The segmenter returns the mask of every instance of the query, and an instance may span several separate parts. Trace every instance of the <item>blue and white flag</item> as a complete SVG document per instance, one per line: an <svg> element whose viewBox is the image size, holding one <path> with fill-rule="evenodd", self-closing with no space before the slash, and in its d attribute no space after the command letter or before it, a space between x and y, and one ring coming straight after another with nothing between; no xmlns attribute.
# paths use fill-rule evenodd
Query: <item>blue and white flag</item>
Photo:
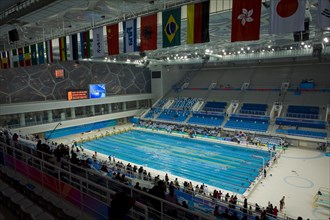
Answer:
<svg viewBox="0 0 330 220"><path fill-rule="evenodd" d="M136 51L137 43L137 30L136 32L137 26L137 20L135 19L131 19L133 20L124 21L123 24L123 29L124 33L123 37L124 45L124 53L127 53Z"/></svg>
<svg viewBox="0 0 330 220"><path fill-rule="evenodd" d="M101 27L93 29L93 43L92 47L93 51L93 57L100 57L104 56L104 49L103 32L103 27Z"/></svg>
<svg viewBox="0 0 330 220"><path fill-rule="evenodd" d="M319 26L321 29L325 29L330 27L330 0L319 0L318 3L318 12L319 10L318 16L318 20Z"/></svg>

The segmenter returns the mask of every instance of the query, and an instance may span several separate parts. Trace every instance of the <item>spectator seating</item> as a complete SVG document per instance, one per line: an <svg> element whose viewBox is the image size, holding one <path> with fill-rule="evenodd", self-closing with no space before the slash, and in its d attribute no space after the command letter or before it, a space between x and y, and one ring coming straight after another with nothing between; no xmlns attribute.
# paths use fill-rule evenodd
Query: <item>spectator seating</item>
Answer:
<svg viewBox="0 0 330 220"><path fill-rule="evenodd" d="M183 97L177 97L176 96L175 101L170 108L173 109L191 109L198 100L197 98Z"/></svg>
<svg viewBox="0 0 330 220"><path fill-rule="evenodd" d="M294 126L312 128L325 129L326 127L326 123L325 121L317 120L309 120L301 119L283 118L276 118L276 119L275 123L278 125L283 125Z"/></svg>
<svg viewBox="0 0 330 220"><path fill-rule="evenodd" d="M246 114L261 115L265 115L268 106L266 105L268 104L262 104L248 103L244 103L242 107L241 108L240 113Z"/></svg>
<svg viewBox="0 0 330 220"><path fill-rule="evenodd" d="M162 108L168 100L169 99L162 99L158 101L154 107L155 108Z"/></svg>
<svg viewBox="0 0 330 220"><path fill-rule="evenodd" d="M302 118L311 119L319 119L319 115L320 109L318 106L301 106L290 105L288 108L286 115L286 117Z"/></svg>
<svg viewBox="0 0 330 220"><path fill-rule="evenodd" d="M204 105L203 110L203 111L218 112L224 112L226 105L227 107L227 102L208 102Z"/></svg>
<svg viewBox="0 0 330 220"><path fill-rule="evenodd" d="M225 125L225 128L235 129L242 130L246 130L262 132L266 132L268 128L269 124L269 117L267 116L256 116L250 115L232 114Z"/></svg>
<svg viewBox="0 0 330 220"><path fill-rule="evenodd" d="M199 112L195 112L188 121L189 124L195 124L209 126L220 126L224 120L224 114L210 114Z"/></svg>
<svg viewBox="0 0 330 220"><path fill-rule="evenodd" d="M288 130L282 129L277 129L276 132L285 134L295 136L299 136L315 138L326 138L327 136L327 132L310 131L306 130L286 129Z"/></svg>
<svg viewBox="0 0 330 220"><path fill-rule="evenodd" d="M155 115L160 113L162 109L157 107L158 108L151 108L148 113L143 117L145 118L149 118L153 119L155 116Z"/></svg>
<svg viewBox="0 0 330 220"><path fill-rule="evenodd" d="M157 119L160 120L180 122L184 122L187 118L190 113L190 111L186 110L181 110L165 109L158 117Z"/></svg>

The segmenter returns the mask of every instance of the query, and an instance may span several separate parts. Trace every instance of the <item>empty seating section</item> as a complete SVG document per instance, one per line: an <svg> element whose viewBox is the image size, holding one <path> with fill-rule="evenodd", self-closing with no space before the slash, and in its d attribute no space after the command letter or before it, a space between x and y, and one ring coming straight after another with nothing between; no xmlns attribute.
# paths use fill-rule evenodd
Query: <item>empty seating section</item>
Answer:
<svg viewBox="0 0 330 220"><path fill-rule="evenodd" d="M156 115L160 113L162 109L160 108L151 108L148 113L143 117L145 118L149 118L153 119L155 116Z"/></svg>
<svg viewBox="0 0 330 220"><path fill-rule="evenodd" d="M181 109L186 110L191 109L198 100L197 98L185 97L177 97L176 96L175 101L171 106L170 108L173 109Z"/></svg>
<svg viewBox="0 0 330 220"><path fill-rule="evenodd" d="M269 119L271 119L267 116L258 116L246 115L236 114L232 114L225 125L225 128L235 129L242 130L247 130L261 132L266 132L268 128L269 124Z"/></svg>
<svg viewBox="0 0 330 220"><path fill-rule="evenodd" d="M277 129L276 132L285 134L295 136L299 136L315 138L326 138L327 136L327 132L310 131L306 130L286 129L288 130L281 129Z"/></svg>
<svg viewBox="0 0 330 220"><path fill-rule="evenodd" d="M303 127L312 128L325 129L326 127L326 123L325 121L317 120L309 120L301 119L283 118L276 118L275 124L280 125L294 126Z"/></svg>
<svg viewBox="0 0 330 220"><path fill-rule="evenodd" d="M286 115L286 117L302 118L311 119L319 119L319 116L320 108L316 106L301 106L290 105L288 108Z"/></svg>
<svg viewBox="0 0 330 220"><path fill-rule="evenodd" d="M186 110L181 110L165 109L158 117L157 119L160 120L162 120L176 122L184 122L187 118L190 113L190 111Z"/></svg>
<svg viewBox="0 0 330 220"><path fill-rule="evenodd" d="M168 100L169 99L162 99L158 101L154 107L155 108L162 108Z"/></svg>
<svg viewBox="0 0 330 220"><path fill-rule="evenodd" d="M208 114L199 112L195 112L188 121L189 124L195 124L209 126L219 126L223 123L224 119L224 115L223 113L219 114Z"/></svg>
<svg viewBox="0 0 330 220"><path fill-rule="evenodd" d="M267 110L267 104L262 104L248 103L244 103L242 107L241 108L240 113L246 114L259 115L265 115L265 114Z"/></svg>
<svg viewBox="0 0 330 220"><path fill-rule="evenodd" d="M219 112L224 112L225 108L227 104L226 102L207 102L204 106L203 111Z"/></svg>

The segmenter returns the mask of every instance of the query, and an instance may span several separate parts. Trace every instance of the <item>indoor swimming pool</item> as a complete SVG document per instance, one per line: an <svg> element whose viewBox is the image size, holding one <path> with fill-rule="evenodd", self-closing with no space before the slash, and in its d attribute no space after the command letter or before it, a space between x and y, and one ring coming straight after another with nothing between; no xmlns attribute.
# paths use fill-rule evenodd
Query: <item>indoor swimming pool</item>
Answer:
<svg viewBox="0 0 330 220"><path fill-rule="evenodd" d="M270 153L267 151L236 146L181 137L137 130L133 130L82 143L84 148L104 154L114 156L119 160L124 160L142 166L146 169L151 168L165 172L185 179L203 183L212 186L240 194L244 193L259 174L263 167L270 160Z"/></svg>

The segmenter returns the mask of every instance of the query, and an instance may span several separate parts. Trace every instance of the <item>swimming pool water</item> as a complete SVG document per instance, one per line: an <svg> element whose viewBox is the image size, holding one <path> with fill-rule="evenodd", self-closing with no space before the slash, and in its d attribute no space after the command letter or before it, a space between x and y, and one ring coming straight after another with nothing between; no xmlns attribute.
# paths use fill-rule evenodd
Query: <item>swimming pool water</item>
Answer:
<svg viewBox="0 0 330 220"><path fill-rule="evenodd" d="M262 156L265 160L265 164L270 159L270 155L266 151L211 142L156 133L133 130L127 132L93 140L84 143L83 146L87 149L107 155L113 155L117 158L143 166L146 170L149 167L154 169L163 171L183 178L188 179L237 193L243 194L258 175L263 166ZM256 154L259 158L255 158Z"/></svg>

